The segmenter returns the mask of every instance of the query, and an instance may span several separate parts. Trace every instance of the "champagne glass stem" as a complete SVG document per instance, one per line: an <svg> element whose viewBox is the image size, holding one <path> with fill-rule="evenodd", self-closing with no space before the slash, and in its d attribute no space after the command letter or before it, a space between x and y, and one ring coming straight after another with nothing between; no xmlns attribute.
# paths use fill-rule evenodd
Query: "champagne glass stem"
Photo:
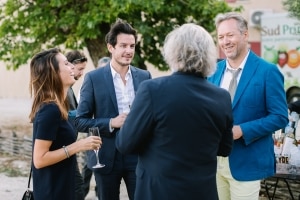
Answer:
<svg viewBox="0 0 300 200"><path fill-rule="evenodd" d="M97 165L100 165L99 158L98 154L99 150L95 150L96 157Z"/></svg>
<svg viewBox="0 0 300 200"><path fill-rule="evenodd" d="M100 135L98 127L93 127L89 128L89 135L92 136L96 136L100 138ZM99 150L99 149L95 150L94 151L95 155L96 153L96 159L97 163L94 167L93 165L93 168L101 168L105 166L105 165L100 163L98 154Z"/></svg>

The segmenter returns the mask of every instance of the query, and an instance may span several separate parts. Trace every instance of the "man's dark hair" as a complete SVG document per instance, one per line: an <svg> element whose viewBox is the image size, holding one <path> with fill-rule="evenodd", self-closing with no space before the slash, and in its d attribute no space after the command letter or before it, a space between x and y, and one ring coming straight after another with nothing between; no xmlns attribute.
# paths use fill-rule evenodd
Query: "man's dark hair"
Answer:
<svg viewBox="0 0 300 200"><path fill-rule="evenodd" d="M65 57L66 55L67 60L73 64L81 63L86 62L87 62L87 59L83 52L82 52L78 50L74 50L72 51L71 51L67 53L66 53Z"/></svg>
<svg viewBox="0 0 300 200"><path fill-rule="evenodd" d="M137 40L137 32L130 24L126 22L121 19L117 19L117 21L113 24L112 25L110 30L106 35L105 40L108 45L108 43L111 44L114 48L117 43L117 36L121 33L133 35L135 39L135 43Z"/></svg>

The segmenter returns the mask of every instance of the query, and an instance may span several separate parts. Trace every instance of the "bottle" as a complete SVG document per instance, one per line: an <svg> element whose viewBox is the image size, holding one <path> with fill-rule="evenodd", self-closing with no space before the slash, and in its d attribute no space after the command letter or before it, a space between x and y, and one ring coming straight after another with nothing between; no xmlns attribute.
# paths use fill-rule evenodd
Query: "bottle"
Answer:
<svg viewBox="0 0 300 200"><path fill-rule="evenodd" d="M297 142L295 139L295 133L296 123L298 122L299 116L296 112L291 112L289 119L290 120L288 124L285 128L285 135L282 148L281 157L282 162L288 164L288 161L291 155L290 154L290 149L293 148L291 147L297 143Z"/></svg>
<svg viewBox="0 0 300 200"><path fill-rule="evenodd" d="M292 121L291 120L285 128L285 130L284 133L285 131L285 136L292 138L294 138L294 122Z"/></svg>
<svg viewBox="0 0 300 200"><path fill-rule="evenodd" d="M298 124L299 118L299 114L293 111L290 113L290 117L291 125L294 129L296 129Z"/></svg>
<svg viewBox="0 0 300 200"><path fill-rule="evenodd" d="M294 136L296 141L296 145L299 145L300 143L300 130L298 130L298 124L299 118L299 114L293 111L293 113L292 111L290 115L291 121L295 122L294 123Z"/></svg>
<svg viewBox="0 0 300 200"><path fill-rule="evenodd" d="M277 163L281 163L282 161L281 155L283 143L283 140L285 135L282 131L282 129L275 131L274 135L273 133L274 147L274 151L276 162Z"/></svg>

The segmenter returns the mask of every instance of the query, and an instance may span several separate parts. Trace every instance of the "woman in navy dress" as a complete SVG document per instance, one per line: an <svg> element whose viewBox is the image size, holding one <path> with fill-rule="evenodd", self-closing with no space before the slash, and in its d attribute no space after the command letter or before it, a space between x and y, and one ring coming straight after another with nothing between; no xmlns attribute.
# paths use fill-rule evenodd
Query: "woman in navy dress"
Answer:
<svg viewBox="0 0 300 200"><path fill-rule="evenodd" d="M76 134L72 126L68 120L68 103L66 99L68 88L75 82L73 69L75 68L57 48L53 48L39 53L34 56L30 64L30 88L33 99L32 109L29 117L33 125L33 180L34 196L35 200L59 200L57 199L71 200L75 199L75 180L76 154L81 151L91 150L100 148L102 143L101 139L95 136L91 136L77 141Z"/></svg>

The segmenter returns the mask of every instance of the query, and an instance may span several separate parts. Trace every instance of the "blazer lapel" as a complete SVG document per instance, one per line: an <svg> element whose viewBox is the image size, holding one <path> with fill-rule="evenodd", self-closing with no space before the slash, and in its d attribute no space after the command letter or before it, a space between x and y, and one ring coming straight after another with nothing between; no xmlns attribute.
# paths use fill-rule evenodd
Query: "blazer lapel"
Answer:
<svg viewBox="0 0 300 200"><path fill-rule="evenodd" d="M105 66L104 73L104 79L107 86L106 89L107 89L113 103L113 105L117 113L118 113L118 107L116 97L114 85L111 72L110 68L110 64L109 64Z"/></svg>
<svg viewBox="0 0 300 200"><path fill-rule="evenodd" d="M249 55L242 72L240 80L238 84L234 98L232 104L233 109L234 107L243 93L249 82L254 76L255 72L256 71L258 67L257 58L255 54L251 51L250 51Z"/></svg>
<svg viewBox="0 0 300 200"><path fill-rule="evenodd" d="M138 85L139 85L140 81L138 78L138 73L136 69L134 67L130 66L130 68L132 75L133 84L134 88L134 92L136 93Z"/></svg>
<svg viewBox="0 0 300 200"><path fill-rule="evenodd" d="M226 61L224 60L219 63L218 64L218 68L219 68L216 72L216 74L212 77L214 77L213 80L211 80L213 84L214 84L220 87L222 78L224 73L224 71L226 68Z"/></svg>

